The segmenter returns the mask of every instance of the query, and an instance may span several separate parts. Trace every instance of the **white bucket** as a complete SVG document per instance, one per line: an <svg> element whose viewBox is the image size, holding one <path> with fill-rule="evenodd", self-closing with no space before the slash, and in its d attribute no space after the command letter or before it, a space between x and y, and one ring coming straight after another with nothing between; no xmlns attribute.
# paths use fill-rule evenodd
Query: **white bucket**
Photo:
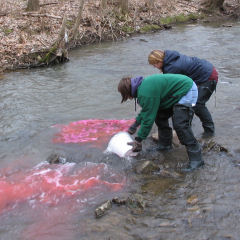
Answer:
<svg viewBox="0 0 240 240"><path fill-rule="evenodd" d="M104 151L107 153L114 153L118 155L120 157L124 157L128 156L131 151L132 147L132 146L126 143L133 142L133 140L129 133L125 132L120 132L116 134L110 139L107 149Z"/></svg>

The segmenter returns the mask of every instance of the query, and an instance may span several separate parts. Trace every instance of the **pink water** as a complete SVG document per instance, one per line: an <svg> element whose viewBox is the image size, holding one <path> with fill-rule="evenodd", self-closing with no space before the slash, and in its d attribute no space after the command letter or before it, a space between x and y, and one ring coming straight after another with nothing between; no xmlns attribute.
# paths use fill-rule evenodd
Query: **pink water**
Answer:
<svg viewBox="0 0 240 240"><path fill-rule="evenodd" d="M15 207L22 202L34 202L35 205L42 204L58 205L63 200L69 198L73 199L74 198L79 197L78 202L82 202L87 201L87 195L92 196L94 191L96 195L100 191L112 191L112 192L121 190L124 185L124 177L113 172L104 164L97 164L89 163L82 167L78 167L77 164L69 163L62 165L50 165L47 163L42 163L42 164L33 169L17 172L7 177L3 175L0 179L0 213L6 210L9 210ZM84 194L84 200L80 196Z"/></svg>
<svg viewBox="0 0 240 240"><path fill-rule="evenodd" d="M5 215L12 212L22 215L21 221L31 221L31 224L23 224L23 230L21 230L20 239L56 239L60 237L66 236L66 239L76 239L72 235L76 233L79 229L71 230L71 225L74 224L76 216L80 216L80 212L84 212L85 209L93 207L98 201L99 197L111 193L116 193L124 188L126 181L125 176L113 171L105 164L86 163L82 164L71 163L67 163L63 165L48 164L46 161L33 168L16 171L12 173L4 175L5 171L1 171L0 184L0 219L3 214ZM92 210L91 214L94 218L94 211ZM0 221L4 224L4 221Z"/></svg>
<svg viewBox="0 0 240 240"><path fill-rule="evenodd" d="M73 122L67 125L55 125L55 127L59 128L60 132L55 135L53 139L53 143L76 143L81 144L88 143L92 143L96 146L100 145L107 142L113 135L121 131L126 131L129 127L134 121L134 119L126 120L109 120L93 119L88 120L84 120Z"/></svg>
<svg viewBox="0 0 240 240"><path fill-rule="evenodd" d="M52 239L79 239L74 236L78 231L83 233L84 229L75 228L76 222L81 213L97 204L100 199L108 200L107 196L118 192L122 190L126 184L126 180L125 175L114 170L104 163L94 163L86 162L82 163L50 164L46 162L42 162L34 167L30 167L31 159L22 157L20 160L16 160L4 169L0 169L0 219L2 224L8 226L7 222L5 223L2 217L12 213L21 216L21 222L17 222L19 237L18 239L39 239L43 240ZM53 138L53 142L66 144L73 143L84 145L92 144L93 147L101 147L108 142L112 135L120 131L126 131L134 120L84 120L71 123L67 125L55 125L60 131ZM94 219L94 210L92 209L91 213Z"/></svg>
<svg viewBox="0 0 240 240"><path fill-rule="evenodd" d="M89 164L80 168L74 164L69 163L64 165L50 165L46 163L42 163L34 168L6 174L3 169L0 172L0 213L8 208L10 209L18 203L25 201L34 199L37 203L52 204L56 204L65 198L74 197L83 193L90 189L101 188L106 188L110 191L116 191L121 189L124 183L120 182L113 182L115 174L110 174L112 178L106 178L106 173L109 173L108 167L103 164ZM106 142L113 135L118 132L127 130L134 120L111 120L91 119L89 120L83 120L69 123L68 125L54 125L61 130L53 138L53 143L71 143L88 144L93 142L97 145L100 145Z"/></svg>

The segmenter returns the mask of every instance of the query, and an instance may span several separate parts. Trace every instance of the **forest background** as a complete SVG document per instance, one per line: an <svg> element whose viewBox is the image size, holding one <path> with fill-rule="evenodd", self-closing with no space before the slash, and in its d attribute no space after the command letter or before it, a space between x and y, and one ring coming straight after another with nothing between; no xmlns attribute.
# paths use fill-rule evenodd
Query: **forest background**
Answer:
<svg viewBox="0 0 240 240"><path fill-rule="evenodd" d="M67 61L69 50L78 47L85 45L103 41L115 41L126 38L134 34L170 29L173 24L190 21L204 21L224 19L238 19L240 15L240 0L0 0L0 73L18 69L45 66Z"/></svg>

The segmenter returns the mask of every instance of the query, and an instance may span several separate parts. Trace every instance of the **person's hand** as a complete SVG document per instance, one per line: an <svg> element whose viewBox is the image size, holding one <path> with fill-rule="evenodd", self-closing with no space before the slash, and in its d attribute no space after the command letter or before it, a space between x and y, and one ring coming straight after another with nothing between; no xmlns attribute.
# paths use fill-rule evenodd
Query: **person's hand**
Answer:
<svg viewBox="0 0 240 240"><path fill-rule="evenodd" d="M136 120L129 128L127 132L131 135L133 135L137 130L137 126L138 128L139 124Z"/></svg>
<svg viewBox="0 0 240 240"><path fill-rule="evenodd" d="M128 130L127 132L131 135L132 135L137 131L137 127L131 125Z"/></svg>
<svg viewBox="0 0 240 240"><path fill-rule="evenodd" d="M132 150L131 148L132 152L140 152L142 149L142 143L135 140L136 141L130 142L127 143L127 144L132 146Z"/></svg>

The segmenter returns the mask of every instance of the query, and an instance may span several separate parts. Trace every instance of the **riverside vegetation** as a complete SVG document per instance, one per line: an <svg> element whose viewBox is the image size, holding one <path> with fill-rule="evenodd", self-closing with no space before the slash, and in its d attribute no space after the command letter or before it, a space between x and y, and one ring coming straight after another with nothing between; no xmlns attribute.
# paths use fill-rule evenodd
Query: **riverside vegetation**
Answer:
<svg viewBox="0 0 240 240"><path fill-rule="evenodd" d="M239 0L229 0L221 1L213 0L209 1L185 0L156 0L152 1L142 0L128 0L124 10L118 1L72 0L52 1L54 0L39 0L39 9L36 11L29 11L26 0L20 0L14 1L12 0L0 1L0 36L1 40L0 51L0 73L18 69L45 66L67 61L69 50L78 47L85 45L103 41L115 41L126 38L133 34L143 33L170 29L172 24L180 23L190 21L205 20L210 16L219 18L239 17Z"/></svg>

